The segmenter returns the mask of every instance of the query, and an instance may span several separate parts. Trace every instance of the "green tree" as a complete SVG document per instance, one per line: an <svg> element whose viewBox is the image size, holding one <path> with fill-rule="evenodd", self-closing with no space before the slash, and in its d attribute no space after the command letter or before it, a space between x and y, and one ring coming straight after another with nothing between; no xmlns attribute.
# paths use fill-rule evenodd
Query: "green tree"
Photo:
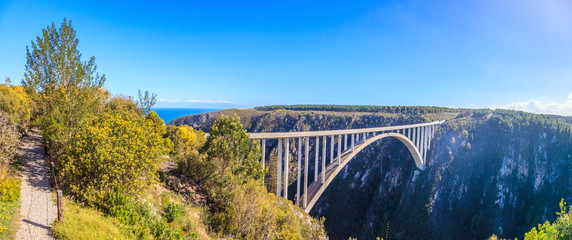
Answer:
<svg viewBox="0 0 572 240"><path fill-rule="evenodd" d="M257 162L260 157L260 145L256 142L252 143L246 131L242 126L239 117L235 115L231 117L227 116L220 117L210 129L210 136L205 145L205 151L210 162L219 167L217 174L224 176L229 173L229 169L234 175L238 175L242 178L252 178L257 180L261 180L263 176L263 171L261 165Z"/></svg>
<svg viewBox="0 0 572 240"><path fill-rule="evenodd" d="M157 100L156 97L158 95L148 92L150 91L145 91L143 94L141 90L138 90L138 94L139 100L137 103L143 113L143 115L147 115L155 104Z"/></svg>
<svg viewBox="0 0 572 240"><path fill-rule="evenodd" d="M97 111L105 95L101 88L105 81L105 75L100 76L96 71L95 57L91 57L89 61L82 61L82 56L78 48L79 41L76 37L76 32L69 21L65 19L58 29L54 23L43 30L41 35L31 42L31 47L27 47L27 59L25 77L22 83L34 104L33 115L42 128L45 141L52 154L60 154L63 146L68 142L79 123L87 116Z"/></svg>

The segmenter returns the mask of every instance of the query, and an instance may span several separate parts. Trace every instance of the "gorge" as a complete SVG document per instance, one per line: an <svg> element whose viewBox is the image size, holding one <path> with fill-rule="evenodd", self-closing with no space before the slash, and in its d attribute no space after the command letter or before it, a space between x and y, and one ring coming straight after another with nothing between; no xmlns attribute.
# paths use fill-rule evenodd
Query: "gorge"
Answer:
<svg viewBox="0 0 572 240"><path fill-rule="evenodd" d="M283 106L279 108L235 109L186 116L174 120L169 124L180 125L185 124L204 131L221 115L238 115L248 132L276 132L329 130L376 127L426 122L441 119L450 120L437 130L434 139L434 147L428 152L426 169L421 171L416 168L413 160L406 147L397 140L389 138L368 146L351 161L333 181L316 204L310 214L318 218L325 217L325 228L331 239L345 239L352 237L367 239L382 237L389 239L483 239L495 234L504 238L522 238L523 234L539 223L555 219L559 200L571 201L572 177L569 172L572 151L570 125L552 117L513 111L407 107L368 110L328 109L318 106L305 108ZM276 163L271 161L266 178L275 180ZM295 168L290 168L290 188L295 187L296 173ZM272 158L277 156L275 146L270 145ZM273 184L267 184L268 192L275 192Z"/></svg>

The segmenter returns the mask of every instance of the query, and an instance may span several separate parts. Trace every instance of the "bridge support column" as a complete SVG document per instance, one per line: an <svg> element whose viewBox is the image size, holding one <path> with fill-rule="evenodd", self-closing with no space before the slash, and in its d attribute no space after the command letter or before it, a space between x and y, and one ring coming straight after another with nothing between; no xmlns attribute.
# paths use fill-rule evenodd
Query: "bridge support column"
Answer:
<svg viewBox="0 0 572 240"><path fill-rule="evenodd" d="M416 146L419 151L420 145L421 133L420 128L421 127L417 127L416 130L417 134L416 135Z"/></svg>
<svg viewBox="0 0 572 240"><path fill-rule="evenodd" d="M288 189L289 177L288 179L289 171L289 138L286 138L285 147L285 152L284 171L284 184L283 197L286 199L288 199Z"/></svg>
<svg viewBox="0 0 572 240"><path fill-rule="evenodd" d="M407 131L407 137L411 140L412 139L411 136L411 128L408 128Z"/></svg>
<svg viewBox="0 0 572 240"><path fill-rule="evenodd" d="M425 147L423 149L423 164L424 166L427 161L427 148L429 148L429 127L426 127L425 130Z"/></svg>
<svg viewBox="0 0 572 240"><path fill-rule="evenodd" d="M412 142L415 144L413 145L418 145L416 144L416 140L417 128L414 128L410 129L412 132Z"/></svg>
<svg viewBox="0 0 572 240"><path fill-rule="evenodd" d="M351 137L351 151L354 152L355 144L355 134L352 134Z"/></svg>
<svg viewBox="0 0 572 240"><path fill-rule="evenodd" d="M337 161L338 165L340 164L341 156L341 151L342 141L342 137L340 134L338 137L338 152Z"/></svg>
<svg viewBox="0 0 572 240"><path fill-rule="evenodd" d="M430 125L429 131L429 135L428 148L432 147L431 146L431 141L433 136L434 126L433 124L431 127Z"/></svg>
<svg viewBox="0 0 572 240"><path fill-rule="evenodd" d="M333 134L331 137L331 141L330 154L331 152L330 157L330 163L331 165L334 161L334 145L335 137Z"/></svg>
<svg viewBox="0 0 572 240"><path fill-rule="evenodd" d="M419 149L422 159L424 159L423 152L424 154L425 142L425 138L426 136L425 131L426 127L424 126L422 127L421 128L421 134L420 145L420 149Z"/></svg>
<svg viewBox="0 0 572 240"><path fill-rule="evenodd" d="M316 136L315 141L315 156L314 177L314 181L318 180L319 155L319 136Z"/></svg>
<svg viewBox="0 0 572 240"><path fill-rule="evenodd" d="M281 181L282 175L281 177L282 159L283 156L282 151L282 139L278 139L278 153L277 172L277 183L276 194L279 198L281 195Z"/></svg>
<svg viewBox="0 0 572 240"><path fill-rule="evenodd" d="M299 205L300 203L300 195L301 177L301 170L302 152L302 138L299 138L297 139L298 143L298 149L297 168L297 188L296 201L296 205Z"/></svg>
<svg viewBox="0 0 572 240"><path fill-rule="evenodd" d="M347 150L348 148L347 136L348 135L344 134L344 138L345 148L343 149Z"/></svg>
<svg viewBox="0 0 572 240"><path fill-rule="evenodd" d="M261 162L263 170L265 169L265 161L266 145L266 139L261 139Z"/></svg>
<svg viewBox="0 0 572 240"><path fill-rule="evenodd" d="M321 179L321 183L324 183L325 179L325 175L326 157L326 148L327 136L323 136L322 151L322 164Z"/></svg>
<svg viewBox="0 0 572 240"><path fill-rule="evenodd" d="M308 185L308 171L309 153L309 137L306 137L305 140L305 156L304 175L304 192L303 207L306 208L307 204L308 193L307 189Z"/></svg>
<svg viewBox="0 0 572 240"><path fill-rule="evenodd" d="M422 144L422 148L423 152L421 154L423 155L424 150L425 152L426 146L426 138L427 136L426 131L427 127L425 125L422 129L422 137L423 135L422 142L423 140Z"/></svg>

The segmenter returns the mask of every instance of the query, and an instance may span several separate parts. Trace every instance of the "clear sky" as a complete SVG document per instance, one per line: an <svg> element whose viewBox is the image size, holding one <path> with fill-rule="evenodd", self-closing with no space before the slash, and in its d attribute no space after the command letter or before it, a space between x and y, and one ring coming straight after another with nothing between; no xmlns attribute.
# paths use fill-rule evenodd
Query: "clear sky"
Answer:
<svg viewBox="0 0 572 240"><path fill-rule="evenodd" d="M71 19L80 41L79 48L85 58L95 56L99 72L107 75L106 86L112 93L135 96L138 89L154 91L160 100L156 107L242 108L273 104L430 105L457 107L504 107L543 113L572 114L572 1L564 0L388 1L149 1L34 1L0 0L0 78L9 77L17 84L23 79L26 47L50 23L60 24L64 17Z"/></svg>

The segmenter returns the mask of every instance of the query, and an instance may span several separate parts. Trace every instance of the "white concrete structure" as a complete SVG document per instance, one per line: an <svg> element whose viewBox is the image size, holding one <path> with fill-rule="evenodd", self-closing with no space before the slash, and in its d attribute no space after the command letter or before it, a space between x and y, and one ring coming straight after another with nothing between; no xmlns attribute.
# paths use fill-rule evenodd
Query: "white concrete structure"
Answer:
<svg viewBox="0 0 572 240"><path fill-rule="evenodd" d="M423 170L425 165L427 151L430 147L435 128L445 121L434 121L436 122L406 125L372 128L323 131L255 133L249 133L250 139L261 139L262 153L261 158L263 169L266 165L266 148L267 140L271 139L278 140L278 153L276 194L288 199L288 183L290 142L292 138L292 145L296 146L297 141L297 171L296 203L307 212L310 211L326 188L353 157L370 144L383 138L390 137L398 139L406 146L413 157L416 167ZM308 186L309 178L308 171L310 159L309 153L310 147L315 150L314 163L314 172L312 181ZM326 162L327 144L330 140L329 163ZM310 146L310 138L315 139L314 146ZM348 148L348 138L351 138L351 147ZM322 147L320 148L320 137L322 137ZM323 155L320 162L320 149ZM303 177L303 187L300 186L302 179ZM302 154L303 149L302 144L306 154ZM304 170L303 176L301 170L302 166ZM321 172L319 166L321 163Z"/></svg>

